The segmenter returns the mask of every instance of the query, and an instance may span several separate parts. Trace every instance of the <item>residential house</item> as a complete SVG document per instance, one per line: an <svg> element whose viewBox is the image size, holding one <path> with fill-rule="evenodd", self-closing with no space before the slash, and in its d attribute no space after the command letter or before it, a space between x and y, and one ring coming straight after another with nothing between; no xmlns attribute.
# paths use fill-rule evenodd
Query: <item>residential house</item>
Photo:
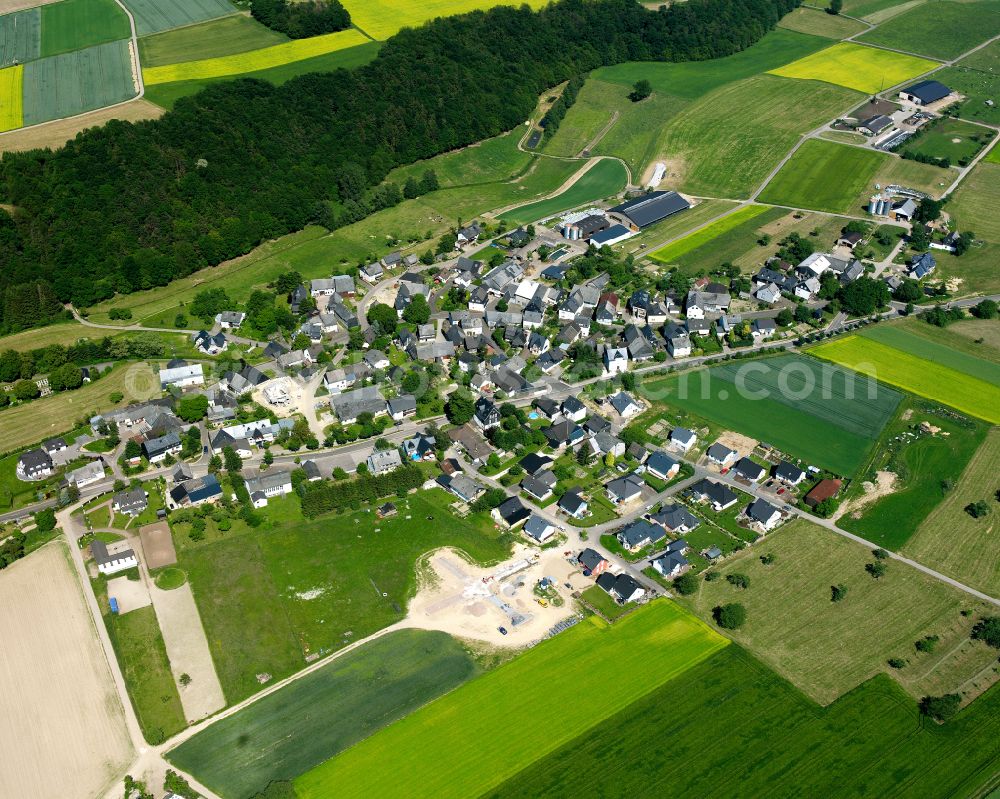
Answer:
<svg viewBox="0 0 1000 799"><path fill-rule="evenodd" d="M752 482L757 482L765 476L766 470L748 457L743 457L737 462L733 468L733 473L736 475Z"/></svg>
<svg viewBox="0 0 1000 799"><path fill-rule="evenodd" d="M693 531L700 526L700 521L684 506L678 503L663 505L657 513L651 516L651 520L662 526L671 533L682 534Z"/></svg>
<svg viewBox="0 0 1000 799"><path fill-rule="evenodd" d="M406 458L412 461L433 460L436 456L436 441L434 437L422 433L418 433L410 438L404 440L400 445Z"/></svg>
<svg viewBox="0 0 1000 799"><path fill-rule="evenodd" d="M476 220L470 224L459 229L456 235L456 249L460 250L469 245L476 243L482 233L482 227Z"/></svg>
<svg viewBox="0 0 1000 799"><path fill-rule="evenodd" d="M330 405L342 424L354 424L363 413L370 413L374 416L379 416L388 412L386 401L374 385L335 395L330 396Z"/></svg>
<svg viewBox="0 0 1000 799"><path fill-rule="evenodd" d="M486 430L499 426L501 419L500 413L495 403L485 397L481 397L475 402L474 419L477 425L483 429Z"/></svg>
<svg viewBox="0 0 1000 799"><path fill-rule="evenodd" d="M590 438L590 445L595 454L603 457L610 454L617 458L622 457L626 449L625 443L608 431L603 431Z"/></svg>
<svg viewBox="0 0 1000 799"><path fill-rule="evenodd" d="M130 490L117 492L113 494L111 507L115 513L121 513L133 517L143 512L148 507L148 494L141 488L137 488Z"/></svg>
<svg viewBox="0 0 1000 799"><path fill-rule="evenodd" d="M671 479L677 475L680 469L680 463L661 451L657 450L650 455L645 464L647 472L658 479L666 481Z"/></svg>
<svg viewBox="0 0 1000 799"><path fill-rule="evenodd" d="M238 329L242 324L246 317L245 312L233 311L224 311L215 315L215 322L223 329Z"/></svg>
<svg viewBox="0 0 1000 799"><path fill-rule="evenodd" d="M246 488L250 495L252 503L256 508L265 507L270 499L292 493L293 485L290 471L274 471L246 480Z"/></svg>
<svg viewBox="0 0 1000 799"><path fill-rule="evenodd" d="M479 483L461 473L457 473L449 475L445 474L439 475L436 479L437 483L464 502L471 504L483 494L485 490Z"/></svg>
<svg viewBox="0 0 1000 799"><path fill-rule="evenodd" d="M643 407L632 397L624 391L621 391L610 398L609 402L616 412L624 418L629 418L641 412Z"/></svg>
<svg viewBox="0 0 1000 799"><path fill-rule="evenodd" d="M227 350L228 342L224 334L220 332L214 335L210 335L207 331L203 330L191 335L193 345L201 352L208 355L215 355Z"/></svg>
<svg viewBox="0 0 1000 799"><path fill-rule="evenodd" d="M681 427L673 429L669 438L669 442L673 448L686 453L693 447L697 439L695 433L688 429Z"/></svg>
<svg viewBox="0 0 1000 799"><path fill-rule="evenodd" d="M554 474L550 471L542 471L536 474L526 476L521 483L521 488L527 493L538 501L543 502L551 497L557 480Z"/></svg>
<svg viewBox="0 0 1000 799"><path fill-rule="evenodd" d="M301 467L305 473L306 477L309 482L315 482L322 479L322 475L319 466L315 461L310 459L302 462Z"/></svg>
<svg viewBox="0 0 1000 799"><path fill-rule="evenodd" d="M371 349L364 354L363 360L367 365L373 369L386 369L390 366L390 362L387 356L382 351Z"/></svg>
<svg viewBox="0 0 1000 799"><path fill-rule="evenodd" d="M39 480L54 474L53 462L50 456L43 449L35 449L23 452L18 459L16 467L16 476L23 481L30 481Z"/></svg>
<svg viewBox="0 0 1000 799"><path fill-rule="evenodd" d="M628 474L623 477L613 480L605 486L606 493L609 499L615 504L624 504L639 499L641 496L644 483L636 474Z"/></svg>
<svg viewBox="0 0 1000 799"><path fill-rule="evenodd" d="M549 426L542 431L551 447L558 450L568 446L573 446L584 438L585 434L582 428L569 419L564 419Z"/></svg>
<svg viewBox="0 0 1000 799"><path fill-rule="evenodd" d="M754 295L757 300L766 304L773 304L777 302L781 299L781 292L777 285L773 283L769 283L756 290Z"/></svg>
<svg viewBox="0 0 1000 799"><path fill-rule="evenodd" d="M762 498L757 498L747 507L746 514L749 520L757 524L766 532L775 528L780 522L782 517L779 509Z"/></svg>
<svg viewBox="0 0 1000 799"><path fill-rule="evenodd" d="M739 498L737 494L724 485L706 478L691 486L688 491L692 497L698 501L709 502L716 512L724 511L738 502Z"/></svg>
<svg viewBox="0 0 1000 799"><path fill-rule="evenodd" d="M550 457L536 453L530 453L522 458L518 463L528 475L535 475L551 466L554 461Z"/></svg>
<svg viewBox="0 0 1000 799"><path fill-rule="evenodd" d="M577 488L572 488L564 493L558 502L558 508L573 518L582 519L587 515L589 507L587 502L580 493Z"/></svg>
<svg viewBox="0 0 1000 799"><path fill-rule="evenodd" d="M508 528L513 529L522 524L530 517L531 511L516 497L510 497L500 505L492 510L491 514L494 519Z"/></svg>
<svg viewBox="0 0 1000 799"><path fill-rule="evenodd" d="M919 280L931 274L936 269L936 260L931 253L927 252L913 256L910 262L908 276L913 279Z"/></svg>
<svg viewBox="0 0 1000 799"><path fill-rule="evenodd" d="M811 507L815 507L823 502L836 496L842 485L842 481L838 479L832 479L828 478L819 481L804 497L804 502Z"/></svg>
<svg viewBox="0 0 1000 799"><path fill-rule="evenodd" d="M141 444L143 453L150 463L158 463L169 456L174 456L180 453L182 449L180 437L176 432L171 432L164 436L146 440Z"/></svg>
<svg viewBox="0 0 1000 799"><path fill-rule="evenodd" d="M786 461L783 461L774 468L773 473L775 478L784 483L791 486L796 486L802 482L806 476L805 471L798 467Z"/></svg>
<svg viewBox="0 0 1000 799"><path fill-rule="evenodd" d="M616 533L616 538L622 546L630 552L634 552L663 540L666 536L663 528L644 519L638 519L620 530Z"/></svg>
<svg viewBox="0 0 1000 799"><path fill-rule="evenodd" d="M342 297L351 296L355 293L355 287L353 278L349 275L335 275L330 278L314 279L310 283L310 294L314 297L338 295Z"/></svg>
<svg viewBox="0 0 1000 799"><path fill-rule="evenodd" d="M597 585L622 604L637 601L645 595L645 589L633 578L625 572L616 576L606 572L597 577Z"/></svg>
<svg viewBox="0 0 1000 799"><path fill-rule="evenodd" d="M674 579L680 576L690 569L691 565L687 558L680 552L668 552L652 561L652 567L661 575L667 579Z"/></svg>
<svg viewBox="0 0 1000 799"><path fill-rule="evenodd" d="M170 491L168 497L169 504L180 507L191 506L197 506L205 503L217 501L222 495L222 488L214 474L208 474L202 477L184 480L173 487Z"/></svg>
<svg viewBox="0 0 1000 799"><path fill-rule="evenodd" d="M605 371L608 376L613 376L627 371L629 360L627 348L621 347L606 347L603 358Z"/></svg>
<svg viewBox="0 0 1000 799"><path fill-rule="evenodd" d="M78 468L68 472L65 476L66 483L70 485L74 485L79 489L100 481L105 478L104 462L100 459L95 459Z"/></svg>
<svg viewBox="0 0 1000 799"><path fill-rule="evenodd" d="M159 378L162 390L172 386L183 388L204 384L203 364L197 364L181 366L173 368L164 368L159 371Z"/></svg>
<svg viewBox="0 0 1000 799"><path fill-rule="evenodd" d="M384 274L384 270L382 264L376 261L361 267L359 273L363 280L371 284L375 284L383 278Z"/></svg>
<svg viewBox="0 0 1000 799"><path fill-rule="evenodd" d="M448 437L457 445L464 449L470 460L474 464L485 460L493 450L469 423L458 428L453 428L447 432Z"/></svg>
<svg viewBox="0 0 1000 799"><path fill-rule="evenodd" d="M586 406L576 397L571 395L564 399L561 405L562 416L574 422L579 422L586 418L588 412Z"/></svg>
<svg viewBox="0 0 1000 799"><path fill-rule="evenodd" d="M323 382L329 394L339 394L348 389L355 384L357 378L354 372L348 371L342 368L328 370L324 375Z"/></svg>
<svg viewBox="0 0 1000 799"><path fill-rule="evenodd" d="M577 559L585 571L595 576L599 576L608 570L610 563L600 554L592 548L585 548L579 555Z"/></svg>
<svg viewBox="0 0 1000 799"><path fill-rule="evenodd" d="M402 466L402 461L399 450L394 448L386 450L376 450L368 457L366 462L368 467L369 473L373 475L378 475L392 471Z"/></svg>
<svg viewBox="0 0 1000 799"><path fill-rule="evenodd" d="M599 324L606 325L611 325L620 317L619 300L618 295L613 292L606 292L600 296L599 300L595 313L595 319Z"/></svg>
<svg viewBox="0 0 1000 799"><path fill-rule="evenodd" d="M394 421L400 421L406 418L415 416L417 411L417 405L415 397L410 394L404 394L388 400L387 405L387 412Z"/></svg>
<svg viewBox="0 0 1000 799"><path fill-rule="evenodd" d="M690 357L692 350L691 341L687 330L674 322L669 322L664 329L664 337L667 343L668 354L672 357L677 358Z"/></svg>
<svg viewBox="0 0 1000 799"><path fill-rule="evenodd" d="M101 574L110 575L138 566L138 560L128 541L123 540L108 544L96 538L91 541L90 549L98 570Z"/></svg>
<svg viewBox="0 0 1000 799"><path fill-rule="evenodd" d="M736 460L738 453L723 444L716 442L709 447L706 454L708 460L724 469L727 468Z"/></svg>
<svg viewBox="0 0 1000 799"><path fill-rule="evenodd" d="M549 521L536 514L531 514L525 523L522 529L526 535L538 543L542 544L549 540L554 534L556 529Z"/></svg>
<svg viewBox="0 0 1000 799"><path fill-rule="evenodd" d="M731 302L731 295L723 292L692 291L687 295L685 307L686 316L693 319L705 319L708 314L722 314L726 313Z"/></svg>
<svg viewBox="0 0 1000 799"><path fill-rule="evenodd" d="M400 251L392 251L384 256L380 261L381 264L384 268L389 269L397 267L402 264L402 256Z"/></svg>

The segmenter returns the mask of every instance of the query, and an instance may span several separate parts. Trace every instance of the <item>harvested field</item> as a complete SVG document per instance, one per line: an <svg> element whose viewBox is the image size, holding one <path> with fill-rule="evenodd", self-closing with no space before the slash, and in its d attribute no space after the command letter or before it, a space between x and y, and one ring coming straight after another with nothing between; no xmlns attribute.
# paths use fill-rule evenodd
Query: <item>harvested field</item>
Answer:
<svg viewBox="0 0 1000 799"><path fill-rule="evenodd" d="M0 655L0 745L4 754L4 768L0 770L0 797L92 797L103 793L132 759L133 751L125 726L123 712L110 672L65 543L52 543L0 572L0 637L4 642Z"/></svg>
<svg viewBox="0 0 1000 799"><path fill-rule="evenodd" d="M945 404L995 424L1000 422L1000 385L976 377L958 368L953 368L907 352L868 337L851 335L818 346L810 350L811 354L834 362L876 378L880 381Z"/></svg>
<svg viewBox="0 0 1000 799"><path fill-rule="evenodd" d="M480 673L479 667L459 642L444 633L402 629L388 634L345 654L231 716L214 723L169 753L170 761L191 774L225 799L243 799L275 780L291 780Z"/></svg>
<svg viewBox="0 0 1000 799"><path fill-rule="evenodd" d="M166 522L157 522L143 526L140 530L140 537L144 559L147 569L154 570L177 563L177 558L169 526Z"/></svg>
<svg viewBox="0 0 1000 799"><path fill-rule="evenodd" d="M529 650L522 656L448 694L298 778L294 784L300 799L317 799L335 794L339 797L403 796L441 798L479 796L498 787L502 782L725 647L729 643L672 602L659 600L622 618L612 626L594 617ZM503 745L496 745L498 730L504 730ZM399 782L401 773L406 775L404 790ZM625 669L628 680L618 679ZM563 679L546 679L560 673Z"/></svg>
<svg viewBox="0 0 1000 799"><path fill-rule="evenodd" d="M877 581L865 572L865 564L873 560L871 552L861 545L804 520L794 520L746 552L736 554L718 570L723 574L740 573L749 578L749 587L741 590L723 579L704 584L688 601L699 614L710 619L713 606L728 602L741 602L747 609L747 624L729 634L816 701L826 705L878 673L888 673L916 698L930 692L937 695L962 688L965 682L997 660L988 646L968 640L973 618L990 611L991 606L904 564L890 561L886 575ZM929 634L941 638L933 653L916 652L914 642ZM840 602L831 602L831 585L847 585L847 596ZM908 660L904 668L891 669L885 661L894 656ZM761 555L774 554L771 565L761 563ZM959 613L963 608L974 611L969 620Z"/></svg>
<svg viewBox="0 0 1000 799"><path fill-rule="evenodd" d="M237 13L237 9L225 0L123 0L134 16L138 35L141 36Z"/></svg>
<svg viewBox="0 0 1000 799"><path fill-rule="evenodd" d="M779 68L772 70L770 74L799 79L820 81L846 87L869 94L873 94L932 70L936 66L935 62L916 57L851 43L843 42L810 55Z"/></svg>
<svg viewBox="0 0 1000 799"><path fill-rule="evenodd" d="M54 2L58 2L60 0L0 0L0 14L7 14L22 10L38 7Z"/></svg>
<svg viewBox="0 0 1000 799"><path fill-rule="evenodd" d="M0 70L0 132L20 128L23 124L23 85L24 65L17 65Z"/></svg>
<svg viewBox="0 0 1000 799"><path fill-rule="evenodd" d="M46 147L56 149L71 141L79 133L92 127L100 127L112 120L137 122L142 120L159 118L164 113L163 109L144 99L137 99L131 102L118 105L112 108L103 108L68 119L58 119L23 130L13 130L0 136L0 152L17 152ZM88 330L78 325L59 325L59 328L74 329L72 341L81 338L101 339L104 333L112 331ZM44 335L52 328L45 328L40 331L29 331L24 337ZM44 345L35 344L27 347L28 349Z"/></svg>
<svg viewBox="0 0 1000 799"><path fill-rule="evenodd" d="M31 125L78 114L122 102L135 96L137 92L133 77L128 41L117 41L42 59L24 65L24 125Z"/></svg>
<svg viewBox="0 0 1000 799"><path fill-rule="evenodd" d="M206 59L143 69L143 81L149 85L191 80L202 80L223 77L274 68L286 64L315 57L366 43L367 39L356 30L351 29L320 36L286 42L261 49Z"/></svg>
<svg viewBox="0 0 1000 799"><path fill-rule="evenodd" d="M488 9L498 5L522 5L514 0L344 0L343 5L350 11L352 23L373 38L381 40L389 38L403 27L417 27L423 23L437 17L454 15L481 9ZM546 0L525 0L526 4L536 9L546 5Z"/></svg>
<svg viewBox="0 0 1000 799"><path fill-rule="evenodd" d="M779 27L807 34L840 40L866 30L867 26L856 20L840 15L832 15L816 8L800 7L785 15L779 23Z"/></svg>
<svg viewBox="0 0 1000 799"><path fill-rule="evenodd" d="M4 67L17 63L22 64L27 61L37 59L40 55L41 29L41 11L38 7L0 16L0 67Z"/></svg>

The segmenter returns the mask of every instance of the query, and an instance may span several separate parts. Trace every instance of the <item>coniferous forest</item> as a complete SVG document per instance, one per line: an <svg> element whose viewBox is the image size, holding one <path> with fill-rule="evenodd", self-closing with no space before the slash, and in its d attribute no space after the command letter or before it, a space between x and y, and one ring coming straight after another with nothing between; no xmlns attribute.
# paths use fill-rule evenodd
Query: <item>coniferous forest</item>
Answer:
<svg viewBox="0 0 1000 799"><path fill-rule="evenodd" d="M0 166L0 198L17 209L12 216L0 210L0 332L27 328L56 315L65 300L84 307L113 295L156 286L246 252L262 242L315 222L334 229L401 200L401 190L381 183L391 169L487 138L522 124L545 89L600 66L631 60L702 60L728 55L754 44L799 2L795 0L694 0L651 11L632 0L561 0L540 11L506 7L436 20L418 29L405 29L386 42L375 60L359 69L301 76L279 87L249 79L217 84L178 102L175 109L158 120L136 123L114 122L81 134L62 150L4 154Z"/></svg>

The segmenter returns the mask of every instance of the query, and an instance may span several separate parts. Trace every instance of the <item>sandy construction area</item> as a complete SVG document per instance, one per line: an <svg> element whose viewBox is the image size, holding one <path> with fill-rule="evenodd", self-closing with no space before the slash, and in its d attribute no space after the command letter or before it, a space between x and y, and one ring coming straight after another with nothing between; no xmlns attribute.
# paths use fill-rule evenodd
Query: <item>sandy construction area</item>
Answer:
<svg viewBox="0 0 1000 799"><path fill-rule="evenodd" d="M471 565L452 549L442 549L430 554L425 561L431 572L423 571L424 583L410 604L407 623L419 628L440 630L458 637L485 641L500 646L521 647L542 638L551 627L576 613L575 601L571 597L572 591L582 591L591 584L583 575L579 567L568 562L561 549L540 551L524 545L517 545L511 559L491 568L481 568ZM546 608L539 604L533 588L542 577L551 578L562 601L561 607L550 602ZM498 632L501 625L509 632L506 636ZM571 583L572 589L566 589L565 582Z"/></svg>
<svg viewBox="0 0 1000 799"><path fill-rule="evenodd" d="M119 778L134 755L125 725L123 710L113 684L111 674L63 542L52 543L0 572L0 678L0 745L4 766L0 770L0 797L40 799L91 799Z"/></svg>
<svg viewBox="0 0 1000 799"><path fill-rule="evenodd" d="M107 584L108 597L117 599L120 614L124 614L151 604L151 599L145 584L139 580L131 580L123 576L110 579Z"/></svg>
<svg viewBox="0 0 1000 799"><path fill-rule="evenodd" d="M167 523L162 521L143 526L139 532L142 549L147 569L153 570L176 564L177 558L171 535L170 529Z"/></svg>
<svg viewBox="0 0 1000 799"><path fill-rule="evenodd" d="M149 590L164 640L173 675L177 685L185 715L189 722L200 720L225 706L225 699L213 662L198 610L189 583L171 590L162 590L150 583ZM187 673L192 681L186 686L179 685L179 675Z"/></svg>

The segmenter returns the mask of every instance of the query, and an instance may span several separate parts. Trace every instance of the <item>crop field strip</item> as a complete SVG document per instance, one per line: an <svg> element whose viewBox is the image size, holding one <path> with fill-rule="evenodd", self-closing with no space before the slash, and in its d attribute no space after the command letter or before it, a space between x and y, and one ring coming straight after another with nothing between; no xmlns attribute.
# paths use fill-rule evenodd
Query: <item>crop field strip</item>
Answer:
<svg viewBox="0 0 1000 799"><path fill-rule="evenodd" d="M139 40L140 60L145 68L199 60L255 50L288 41L286 36L268 28L250 17L235 15L143 37Z"/></svg>
<svg viewBox="0 0 1000 799"><path fill-rule="evenodd" d="M876 796L897 799L923 799L928 796L977 796L1000 767L1000 690L996 686L949 723L939 727L920 718L915 703L890 679L882 674L822 709L738 645L731 645L567 744L484 796L490 799L522 799L577 795L584 779L589 793L609 799L630 799L649 795L650 786L669 786L671 796L802 797L807 796Z"/></svg>
<svg viewBox="0 0 1000 799"><path fill-rule="evenodd" d="M719 236L739 226L756 218L769 210L766 206L756 205L747 205L699 230L693 232L664 247L649 254L649 258L665 264L673 264L678 258L691 252L707 244Z"/></svg>
<svg viewBox="0 0 1000 799"><path fill-rule="evenodd" d="M770 74L799 79L820 81L849 88L868 94L872 94L932 70L937 66L936 62L917 57L847 42L842 42L781 67L771 70Z"/></svg>
<svg viewBox="0 0 1000 799"><path fill-rule="evenodd" d="M957 370L884 344L871 338L851 335L813 347L809 353L877 378L881 382L896 386L910 392L942 403L995 424L1000 423L1000 386Z"/></svg>
<svg viewBox="0 0 1000 799"><path fill-rule="evenodd" d="M937 0L911 8L858 37L860 41L946 60L954 58L1000 33L1000 4L994 0L983 0L979 2L953 2L949 0Z"/></svg>
<svg viewBox="0 0 1000 799"><path fill-rule="evenodd" d="M995 538L1000 515L990 497L996 490L996 478L1000 471L1000 430L993 428L987 436L954 487L933 512L929 514L903 548L905 554L954 578L994 596L1000 595L1000 563L988 554L996 549ZM974 519L965 509L966 505L985 499L991 507L986 518Z"/></svg>
<svg viewBox="0 0 1000 799"><path fill-rule="evenodd" d="M971 119L993 125L1000 125L1000 108L994 103L991 107L985 103L1000 95L1000 41L996 41L962 59L952 67L947 67L935 73L934 77L968 98L961 106L961 116L966 119Z"/></svg>
<svg viewBox="0 0 1000 799"><path fill-rule="evenodd" d="M23 96L25 126L78 114L122 102L136 96L136 89L132 75L132 65L127 41L117 41L37 60L24 65Z"/></svg>
<svg viewBox="0 0 1000 799"><path fill-rule="evenodd" d="M746 607L748 622L730 635L817 702L828 704L882 671L890 673L913 698L956 690L996 660L988 646L968 640L974 617L991 611L988 604L904 564L892 562L885 577L875 581L863 568L873 558L868 548L800 518L787 524L750 549L735 555L718 569L722 575L738 573L748 577L749 588L739 590L724 579L702 584L697 593L685 600L702 618L710 618L713 606L738 601ZM912 642L931 634L939 636L939 645L933 653L916 655ZM831 602L830 585L846 585L849 591L842 603ZM909 665L890 671L885 661L895 656L907 657ZM761 563L762 555L775 555L771 565ZM972 617L962 617L961 609L972 609Z"/></svg>
<svg viewBox="0 0 1000 799"><path fill-rule="evenodd" d="M372 37L379 40L387 39L404 27L418 27L423 23L435 18L465 13L476 10L486 10L499 5L523 5L515 0L343 0L343 5L350 12L352 23ZM547 0L524 0L524 4L536 9L546 6Z"/></svg>
<svg viewBox="0 0 1000 799"><path fill-rule="evenodd" d="M62 0L41 8L41 56L45 57L73 51L105 43L130 38L131 30L127 16L114 0Z"/></svg>
<svg viewBox="0 0 1000 799"><path fill-rule="evenodd" d="M336 793L340 797L392 796L458 798L481 795L557 749L726 646L728 642L672 602L658 601L626 616L611 626L594 617L538 645L508 664L470 682L362 742L296 780L295 786L299 799L316 799Z"/></svg>
<svg viewBox="0 0 1000 799"><path fill-rule="evenodd" d="M681 110L660 131L655 150L668 158L677 177L677 188L698 196L747 198L806 131L811 130L842 111L861 96L850 90L828 84L812 83L764 74L723 85Z"/></svg>
<svg viewBox="0 0 1000 799"><path fill-rule="evenodd" d="M147 68L143 70L143 81L150 85L188 80L198 80L230 76L272 68L363 44L369 40L354 28L315 37L285 42L261 49L200 60Z"/></svg>
<svg viewBox="0 0 1000 799"><path fill-rule="evenodd" d="M898 325L879 325L864 329L858 334L893 348L985 381L1000 386L1000 363L984 359L917 335ZM935 327L934 332L939 332Z"/></svg>
<svg viewBox="0 0 1000 799"><path fill-rule="evenodd" d="M142 36L155 33L237 13L237 9L226 0L122 0L134 16L138 36Z"/></svg>
<svg viewBox="0 0 1000 799"><path fill-rule="evenodd" d="M18 65L0 69L0 131L12 130L23 126L23 87L24 65Z"/></svg>
<svg viewBox="0 0 1000 799"><path fill-rule="evenodd" d="M33 8L0 16L0 66L6 67L16 63L20 64L38 58L41 52L41 8Z"/></svg>
<svg viewBox="0 0 1000 799"><path fill-rule="evenodd" d="M863 23L842 15L833 15L817 8L799 7L785 15L779 23L779 27L811 35L840 40L867 30L867 26Z"/></svg>
<svg viewBox="0 0 1000 799"><path fill-rule="evenodd" d="M371 641L233 715L217 722L170 752L170 762L190 773L224 799L243 799L275 780L291 780L479 674L479 668L459 642L443 632L404 629Z"/></svg>
<svg viewBox="0 0 1000 799"><path fill-rule="evenodd" d="M615 159L602 159L591 167L570 186L555 196L525 205L500 214L498 218L513 225L519 225L550 217L557 214L618 193L625 187L627 180L626 169Z"/></svg>

